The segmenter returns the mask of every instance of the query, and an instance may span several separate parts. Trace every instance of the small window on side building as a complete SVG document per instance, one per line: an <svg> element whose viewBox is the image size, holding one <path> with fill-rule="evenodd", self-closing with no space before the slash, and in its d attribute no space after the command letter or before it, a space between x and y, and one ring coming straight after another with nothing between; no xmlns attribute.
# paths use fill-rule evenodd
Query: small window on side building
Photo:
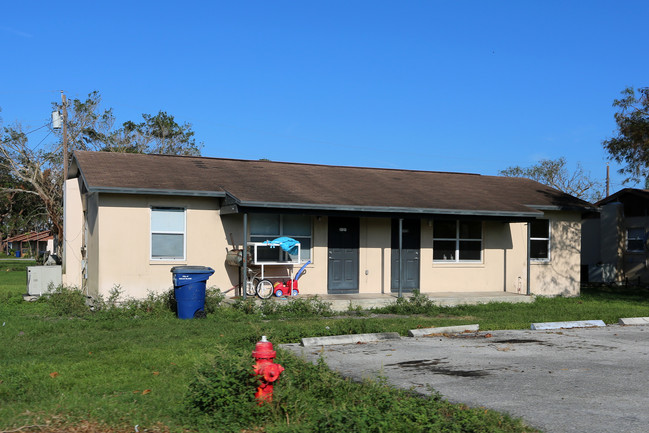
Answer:
<svg viewBox="0 0 649 433"><path fill-rule="evenodd" d="M627 239L626 250L629 252L644 252L645 248L645 233L643 228L627 228Z"/></svg>
<svg viewBox="0 0 649 433"><path fill-rule="evenodd" d="M550 224L549 220L543 219L538 220L535 220L530 223L530 257L532 260L543 261L550 261Z"/></svg>

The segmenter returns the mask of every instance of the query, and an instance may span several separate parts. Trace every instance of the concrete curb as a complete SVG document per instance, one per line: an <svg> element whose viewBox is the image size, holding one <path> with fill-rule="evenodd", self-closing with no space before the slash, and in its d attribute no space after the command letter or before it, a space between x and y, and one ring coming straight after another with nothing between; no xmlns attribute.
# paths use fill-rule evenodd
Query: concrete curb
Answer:
<svg viewBox="0 0 649 433"><path fill-rule="evenodd" d="M408 332L409 337L424 337L437 335L447 333L454 333L473 332L479 330L479 324L475 324L471 325L464 325L441 327L425 328L413 329Z"/></svg>
<svg viewBox="0 0 649 433"><path fill-rule="evenodd" d="M601 320L587 320L583 321L557 322L533 323L531 325L531 330L541 330L564 329L574 328L595 327L604 327L607 325Z"/></svg>
<svg viewBox="0 0 649 433"><path fill-rule="evenodd" d="M345 344L353 344L375 342L379 341L401 339L399 333L395 332L389 332L385 333L359 334L342 335L319 337L302 338L302 346L306 347L330 345Z"/></svg>
<svg viewBox="0 0 649 433"><path fill-rule="evenodd" d="M634 318L620 318L618 322L621 325L649 325L649 317L638 317Z"/></svg>

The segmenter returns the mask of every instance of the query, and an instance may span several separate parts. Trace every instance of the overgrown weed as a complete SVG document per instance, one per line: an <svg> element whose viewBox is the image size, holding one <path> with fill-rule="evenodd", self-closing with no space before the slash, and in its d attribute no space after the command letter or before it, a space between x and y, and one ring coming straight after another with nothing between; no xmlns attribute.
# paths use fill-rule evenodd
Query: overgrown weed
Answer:
<svg viewBox="0 0 649 433"><path fill-rule="evenodd" d="M442 311L442 307L436 305L434 301L427 296L422 294L414 290L411 296L397 298L396 302L385 307L380 308L373 310L376 312L383 313L404 315L423 314L431 316L437 315Z"/></svg>
<svg viewBox="0 0 649 433"><path fill-rule="evenodd" d="M276 383L272 402L258 407L253 395L258 380L249 374L251 354L241 351L235 352L222 349L211 362L199 367L195 378L190 385L186 398L188 421L196 427L204 425L226 432L255 431L262 429L269 432L282 433L306 431L319 433L408 431L413 432L446 432L465 431L514 432L529 431L522 422L496 412L482 409L471 409L464 405L454 405L444 400L435 392L429 397L393 388L384 380L368 380L358 383L342 377L328 368L322 357L313 365L279 350L277 360L286 369Z"/></svg>
<svg viewBox="0 0 649 433"><path fill-rule="evenodd" d="M147 317L162 317L174 315L176 311L176 303L173 289L160 293L148 291L146 297L138 299L125 295L125 291L120 285L116 285L110 290L107 298L99 297L94 299L85 295L78 288L61 286L50 289L50 293L42 296L39 301L47 304L55 316L107 318L128 317L134 318ZM221 306L225 297L218 289L213 287L206 290L204 309L209 314L215 313Z"/></svg>
<svg viewBox="0 0 649 433"><path fill-rule="evenodd" d="M245 299L239 298L232 303L232 307L236 310L248 315L255 315L264 318L301 318L317 316L320 317L335 316L330 303L324 301L317 296L311 298L301 297L285 299L275 299L259 302L255 298L249 297Z"/></svg>
<svg viewBox="0 0 649 433"><path fill-rule="evenodd" d="M46 303L50 307L50 311L56 316L79 317L86 317L90 312L90 307L87 303L88 299L79 289L63 286L59 286L55 288L50 287L49 293L42 296L39 300Z"/></svg>

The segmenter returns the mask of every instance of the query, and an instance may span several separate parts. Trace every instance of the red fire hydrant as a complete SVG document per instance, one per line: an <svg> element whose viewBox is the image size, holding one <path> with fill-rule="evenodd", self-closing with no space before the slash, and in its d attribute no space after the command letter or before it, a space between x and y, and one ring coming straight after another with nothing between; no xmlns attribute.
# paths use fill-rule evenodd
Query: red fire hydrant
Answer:
<svg viewBox="0 0 649 433"><path fill-rule="evenodd" d="M268 402L272 401L273 387L273 383L277 380L284 369L281 365L274 363L273 359L275 358L276 354L271 343L267 341L266 336L262 336L261 341L257 342L255 348L252 353L252 355L256 362L253 367L255 374L259 376L260 384L255 395L260 405L264 402Z"/></svg>

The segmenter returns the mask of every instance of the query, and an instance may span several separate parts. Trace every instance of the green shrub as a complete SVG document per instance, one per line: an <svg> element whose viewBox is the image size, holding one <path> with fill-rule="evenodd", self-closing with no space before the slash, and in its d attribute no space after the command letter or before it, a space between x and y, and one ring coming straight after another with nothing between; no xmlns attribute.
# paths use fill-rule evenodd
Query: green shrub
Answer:
<svg viewBox="0 0 649 433"><path fill-rule="evenodd" d="M396 302L385 307L379 308L374 310L375 312L384 313L409 315L412 314L420 314L435 315L442 311L442 308L435 304L430 298L415 291L411 296L405 297L397 298Z"/></svg>
<svg viewBox="0 0 649 433"><path fill-rule="evenodd" d="M116 285L110 290L107 300L100 296L93 304L97 312L101 315L107 315L113 317L158 317L170 315L172 311L170 297L173 298L173 292L165 292L158 294L148 291L146 297L141 299L137 299L130 297L123 297L124 291L120 285Z"/></svg>
<svg viewBox="0 0 649 433"><path fill-rule="evenodd" d="M41 300L49 305L51 312L58 316L81 317L87 316L91 311L89 306L87 303L88 299L79 289L62 286L59 286L42 297Z"/></svg>
<svg viewBox="0 0 649 433"><path fill-rule="evenodd" d="M259 407L254 396L258 382L257 378L251 374L253 362L250 352L235 352L224 347L217 349L212 361L198 368L196 375L189 385L186 399L188 412L204 417L202 421L214 427L218 426L219 431L233 432L256 425L261 425L264 414L268 412L268 406Z"/></svg>
<svg viewBox="0 0 649 433"><path fill-rule="evenodd" d="M218 288L214 287L210 287L206 289L205 304L205 313L210 314L216 313L221 306L225 296ZM175 303L175 299L173 302Z"/></svg>
<svg viewBox="0 0 649 433"><path fill-rule="evenodd" d="M316 316L333 316L334 312L331 309L331 304L322 300L316 296L312 298L305 298L299 297L295 298L266 300L261 302L252 297L245 299L238 299L231 305L234 309L249 315L258 315L267 318L302 318Z"/></svg>
<svg viewBox="0 0 649 433"><path fill-rule="evenodd" d="M94 302L94 306L100 313L114 316L127 317L161 317L168 316L175 313L177 307L173 289L160 293L156 293L148 291L146 297L139 299L124 296L124 289L119 285L115 285L110 291L107 300L100 297ZM215 313L221 305L225 297L217 288L210 288L206 290L205 305L205 309L206 313Z"/></svg>

